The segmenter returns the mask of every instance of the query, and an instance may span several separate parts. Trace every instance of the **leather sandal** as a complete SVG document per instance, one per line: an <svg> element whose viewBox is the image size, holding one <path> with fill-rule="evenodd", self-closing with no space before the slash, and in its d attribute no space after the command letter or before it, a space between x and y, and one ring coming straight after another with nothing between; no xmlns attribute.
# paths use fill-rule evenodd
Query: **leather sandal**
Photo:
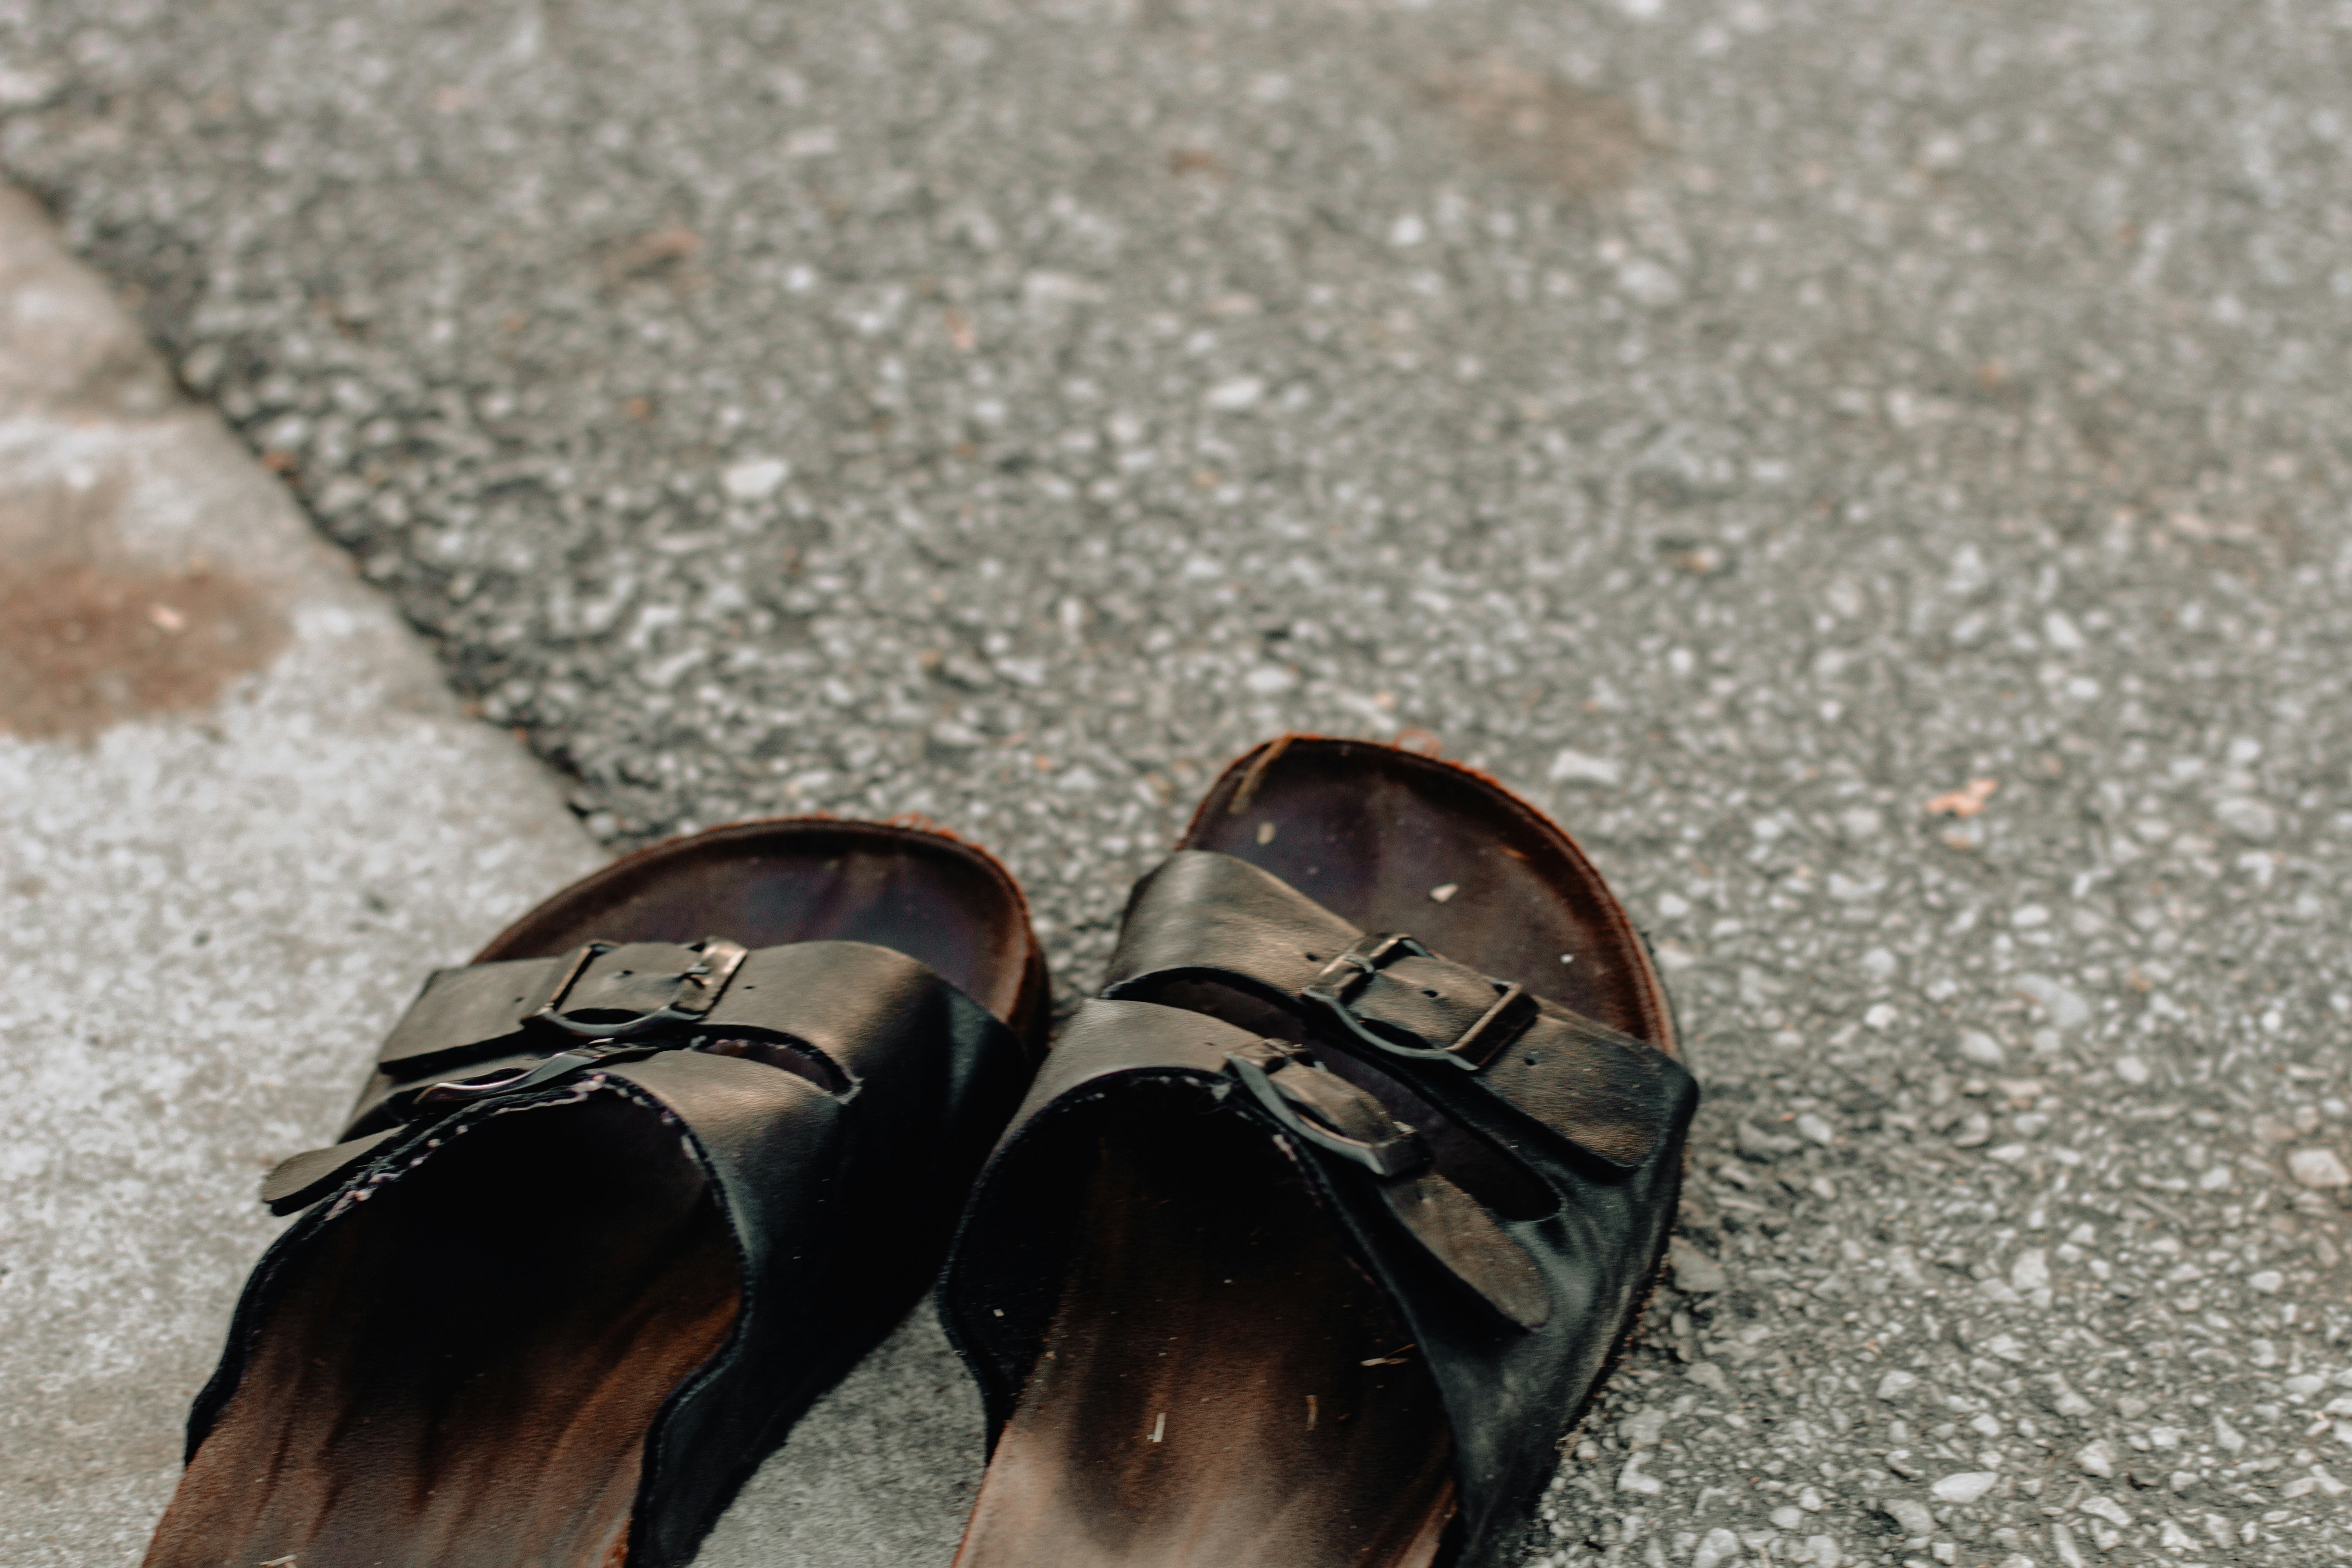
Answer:
<svg viewBox="0 0 2352 1568"><path fill-rule="evenodd" d="M724 827L633 854L556 895L494 940L471 966L436 972L390 1036L339 1144L287 1160L263 1184L274 1211L307 1211L267 1252L236 1306L224 1358L189 1419L187 1469L148 1550L148 1568L363 1564L397 1568L656 1568L687 1563L718 1512L814 1398L892 1329L934 1279L968 1184L1030 1079L1047 1017L1046 975L1018 887L991 857L940 834L897 826L800 818Z"/></svg>
<svg viewBox="0 0 2352 1568"><path fill-rule="evenodd" d="M969 1568L1476 1568L1516 1562L1568 1432L1634 1324L1663 1263L1697 1088L1677 1058L1670 1007L1643 942L1592 867L1559 827L1492 781L1458 766L1382 745L1293 736L1244 756L1213 788L1175 854L1133 889L1104 993L1072 1016L977 1184L940 1289L943 1321L982 1386L992 1452L956 1563Z"/></svg>

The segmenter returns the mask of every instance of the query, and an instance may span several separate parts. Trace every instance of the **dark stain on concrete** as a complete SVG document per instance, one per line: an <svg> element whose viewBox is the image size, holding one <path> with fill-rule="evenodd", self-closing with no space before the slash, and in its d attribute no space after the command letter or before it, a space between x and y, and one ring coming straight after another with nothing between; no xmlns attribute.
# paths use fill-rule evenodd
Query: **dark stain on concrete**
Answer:
<svg viewBox="0 0 2352 1568"><path fill-rule="evenodd" d="M1636 106L1622 96L1526 69L1496 54L1472 58L1418 78L1417 87L1427 100L1446 110L1476 151L1512 174L1577 196L1602 195L1629 185L1654 148L1643 134Z"/></svg>
<svg viewBox="0 0 2352 1568"><path fill-rule="evenodd" d="M64 489L0 497L0 731L31 739L87 742L107 728L132 718L210 709L232 679L268 665L286 645L290 630L273 594L205 561L170 563L139 561L113 546L110 524L120 493L101 483L82 490Z"/></svg>

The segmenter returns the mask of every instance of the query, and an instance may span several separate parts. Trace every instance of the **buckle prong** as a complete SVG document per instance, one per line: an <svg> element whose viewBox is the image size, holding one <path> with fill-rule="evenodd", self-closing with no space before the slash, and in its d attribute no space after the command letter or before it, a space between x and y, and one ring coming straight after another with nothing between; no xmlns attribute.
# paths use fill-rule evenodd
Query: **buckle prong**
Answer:
<svg viewBox="0 0 2352 1568"><path fill-rule="evenodd" d="M1294 1067L1286 1055L1276 1055L1272 1070L1243 1051L1227 1053L1225 1072L1246 1089L1261 1108L1290 1132L1386 1180L1414 1175L1428 1169L1432 1161L1425 1145L1414 1129L1390 1119L1391 1136L1378 1140L1353 1138L1322 1122L1307 1101L1295 1102L1277 1087L1277 1077L1323 1070L1307 1067Z"/></svg>
<svg viewBox="0 0 2352 1568"><path fill-rule="evenodd" d="M582 1038L608 1040L628 1038L669 1026L699 1022L716 1004L747 956L749 950L737 943L711 936L692 948L697 962L674 976L670 995L663 1005L618 1021L602 1022L571 1016L561 1010L568 996L598 959L624 944L593 941L574 951L555 976L543 1002L527 1016L526 1021L543 1023Z"/></svg>
<svg viewBox="0 0 2352 1568"><path fill-rule="evenodd" d="M1529 997L1520 984L1486 980L1497 994L1493 1004L1455 1039L1443 1047L1408 1046L1375 1029L1354 1010L1353 1002L1362 985L1402 958L1439 959L1432 950L1410 935L1395 934L1365 940L1332 960L1299 996L1323 1010L1355 1039L1386 1055L1421 1061L1442 1061L1475 1074L1493 1053L1493 1042L1487 1037L1507 1026L1507 1021Z"/></svg>

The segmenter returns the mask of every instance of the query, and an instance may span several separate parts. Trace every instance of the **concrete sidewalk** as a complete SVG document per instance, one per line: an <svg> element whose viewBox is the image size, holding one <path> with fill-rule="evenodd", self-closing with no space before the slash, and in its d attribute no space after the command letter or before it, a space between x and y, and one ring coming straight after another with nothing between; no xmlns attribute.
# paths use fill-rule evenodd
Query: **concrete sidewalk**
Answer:
<svg viewBox="0 0 2352 1568"><path fill-rule="evenodd" d="M185 403L105 289L65 254L34 204L0 191L0 963L21 979L0 1002L0 1089L14 1122L0 1160L0 1560L17 1565L134 1562L176 1476L185 1405L211 1368L236 1289L276 1226L253 1198L259 1172L332 1129L375 1039L426 966L456 961L513 911L599 858L538 766L509 738L462 717L425 651L209 412Z"/></svg>
<svg viewBox="0 0 2352 1568"><path fill-rule="evenodd" d="M0 1090L12 1120L0 1165L0 1560L14 1568L135 1562L176 1478L184 1409L213 1363L235 1293L277 1226L253 1199L259 1173L331 1131L377 1039L426 967L456 962L510 916L600 859L547 776L513 740L461 714L425 650L209 412L185 403L106 290L64 252L36 205L0 189L0 965L17 979L0 1000ZM961 1513L959 1475L977 1459L978 1409L926 1312L811 1423L799 1453L771 1467L706 1561L747 1563L811 1541L869 1542L882 1562L911 1529L952 1531Z"/></svg>

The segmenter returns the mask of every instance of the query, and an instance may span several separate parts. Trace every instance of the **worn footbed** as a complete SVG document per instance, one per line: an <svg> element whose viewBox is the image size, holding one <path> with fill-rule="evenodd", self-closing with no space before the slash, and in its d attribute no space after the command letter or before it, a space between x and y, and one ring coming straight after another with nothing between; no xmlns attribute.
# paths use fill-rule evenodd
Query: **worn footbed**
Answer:
<svg viewBox="0 0 2352 1568"><path fill-rule="evenodd" d="M1343 1254L1333 1226L1272 1142L1231 1117L1175 1114L1138 1092L1106 1101L1084 1172L1084 1209L1045 1352L992 1458L956 1568L1430 1568L1455 1507L1447 1424L1433 1381L1376 1289ZM1257 864L1367 931L1412 933L1444 955L1672 1050L1672 1018L1641 941L1596 871L1558 827L1490 781L1446 763L1385 746L1295 736L1245 755L1213 787L1180 847L1214 850ZM1441 1169L1507 1209L1509 1177L1481 1171L1474 1139L1433 1139ZM1426 1131L1443 1124L1392 1082L1324 1052ZM1233 1021L1263 1028L1264 1013L1237 1006Z"/></svg>
<svg viewBox="0 0 2352 1568"><path fill-rule="evenodd" d="M736 1249L703 1176L658 1118L612 1095L493 1119L331 1224L275 1290L239 1386L191 1463L146 1558L149 1568L214 1568L276 1561L410 1568L604 1568L622 1560L646 1434L664 1400L726 1342L740 1302ZM1046 998L1019 889L992 859L937 834L879 825L801 820L740 825L636 853L561 892L493 941L479 961L557 954L589 940L692 942L716 934L755 947L832 938L888 945L924 962L1024 1034Z"/></svg>

